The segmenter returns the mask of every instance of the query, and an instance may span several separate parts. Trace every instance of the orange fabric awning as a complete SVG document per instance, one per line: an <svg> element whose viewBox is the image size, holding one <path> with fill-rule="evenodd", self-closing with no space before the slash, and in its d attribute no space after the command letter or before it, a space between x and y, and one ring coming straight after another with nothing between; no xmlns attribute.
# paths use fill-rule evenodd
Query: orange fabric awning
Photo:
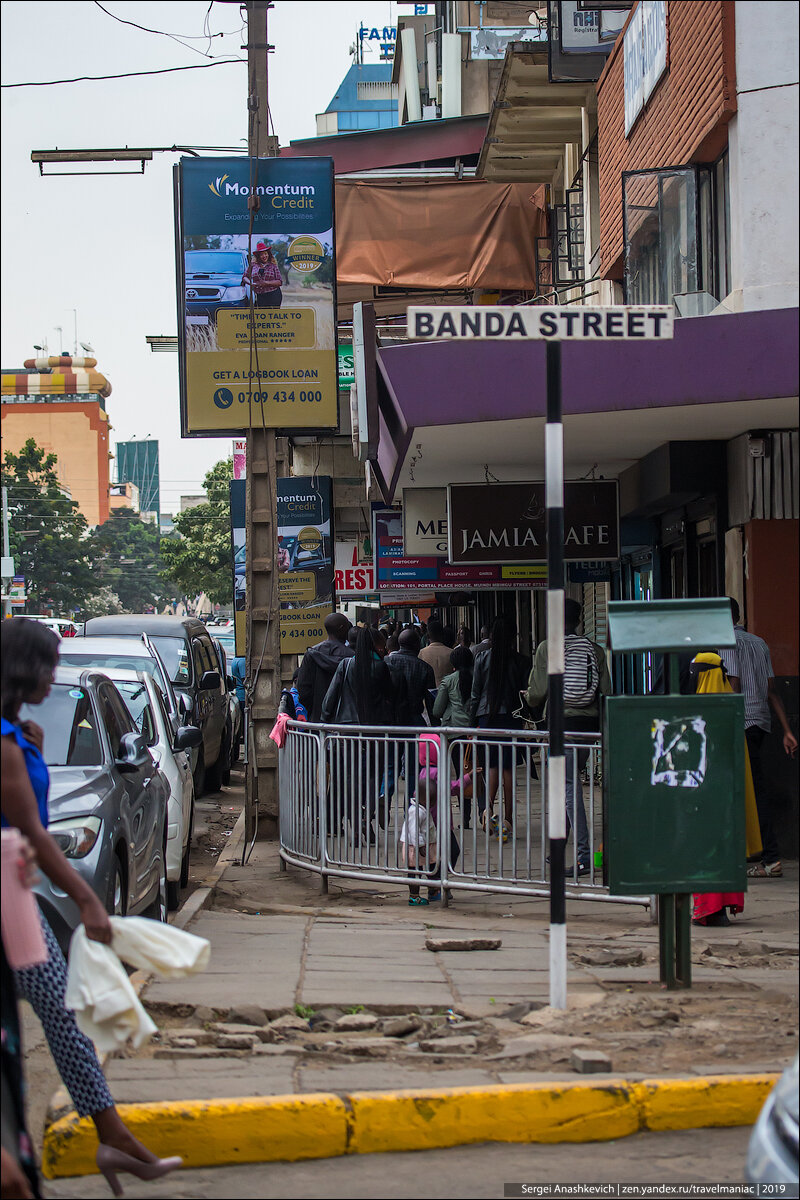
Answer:
<svg viewBox="0 0 800 1200"><path fill-rule="evenodd" d="M341 283L437 289L535 289L535 241L545 233L544 189L525 184L500 184L477 180L412 184L336 180L337 278Z"/></svg>

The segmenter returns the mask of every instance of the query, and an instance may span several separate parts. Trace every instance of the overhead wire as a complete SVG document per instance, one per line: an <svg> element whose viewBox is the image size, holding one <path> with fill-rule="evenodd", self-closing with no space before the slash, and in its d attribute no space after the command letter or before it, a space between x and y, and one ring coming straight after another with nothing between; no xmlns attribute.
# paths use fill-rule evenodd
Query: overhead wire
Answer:
<svg viewBox="0 0 800 1200"><path fill-rule="evenodd" d="M204 31L202 35L176 35L166 31L149 28L127 19L122 18L113 13L97 0L93 0L95 4L105 15L122 24L130 26L147 33L166 37L191 50L206 57L214 57L209 54L212 38L232 36L241 31L234 30L211 33L208 20L214 0L209 5L205 15L203 25ZM207 41L207 51L199 50L194 47L185 45L186 41Z"/></svg>
<svg viewBox="0 0 800 1200"><path fill-rule="evenodd" d="M89 81L103 81L156 75L202 69L209 69L215 67L245 62L246 60L238 56L233 58L221 59L215 59L211 62L151 70L92 76L82 76L63 79L9 83L3 83L1 88L8 89L31 87L41 87Z"/></svg>

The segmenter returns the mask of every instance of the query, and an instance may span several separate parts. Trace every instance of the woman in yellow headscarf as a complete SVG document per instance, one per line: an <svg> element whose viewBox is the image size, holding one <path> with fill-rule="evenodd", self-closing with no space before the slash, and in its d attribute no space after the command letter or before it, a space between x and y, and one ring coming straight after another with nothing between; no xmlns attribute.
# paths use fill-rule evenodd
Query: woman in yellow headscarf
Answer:
<svg viewBox="0 0 800 1200"><path fill-rule="evenodd" d="M718 926L730 924L726 909L730 909L734 914L743 911L744 893L700 893L693 896L693 924ZM696 683L696 694L733 693L719 654L713 653L701 653L694 658L691 668L691 674ZM744 751L745 777L745 819L746 853L748 857L760 853L761 841L752 775L746 741Z"/></svg>

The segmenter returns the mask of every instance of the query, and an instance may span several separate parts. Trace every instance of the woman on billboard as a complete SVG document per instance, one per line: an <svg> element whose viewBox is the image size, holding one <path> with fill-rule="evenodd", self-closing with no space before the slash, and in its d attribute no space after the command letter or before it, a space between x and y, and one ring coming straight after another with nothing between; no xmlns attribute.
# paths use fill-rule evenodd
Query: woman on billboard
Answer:
<svg viewBox="0 0 800 1200"><path fill-rule="evenodd" d="M260 308L280 307L282 300L282 287L283 279L278 263L270 246L263 242L259 242L249 265L242 278L242 284L250 284L253 292L255 307Z"/></svg>

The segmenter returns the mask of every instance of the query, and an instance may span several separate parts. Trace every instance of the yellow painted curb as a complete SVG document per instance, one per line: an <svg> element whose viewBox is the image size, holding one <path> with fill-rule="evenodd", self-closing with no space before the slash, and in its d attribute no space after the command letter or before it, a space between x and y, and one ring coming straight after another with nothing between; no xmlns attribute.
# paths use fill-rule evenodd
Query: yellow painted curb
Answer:
<svg viewBox="0 0 800 1200"><path fill-rule="evenodd" d="M357 1092L343 1097L325 1093L257 1098L120 1105L120 1114L132 1132L160 1156L180 1154L186 1167L217 1166L252 1162L287 1161L362 1153L427 1149L488 1141L526 1143L587 1142L619 1138L638 1131L752 1125L778 1074L766 1074L632 1082L620 1079L575 1083L541 1083L381 1092ZM42 1170L47 1179L94 1173L97 1141L92 1122L72 1114L46 1128Z"/></svg>
<svg viewBox="0 0 800 1200"><path fill-rule="evenodd" d="M347 1106L336 1095L312 1093L277 1097L119 1105L119 1113L130 1131L161 1157L179 1153L187 1167L329 1157L346 1154L348 1135ZM45 1131L42 1172L47 1179L96 1173L95 1157L98 1143L92 1120L72 1114L50 1125Z"/></svg>

